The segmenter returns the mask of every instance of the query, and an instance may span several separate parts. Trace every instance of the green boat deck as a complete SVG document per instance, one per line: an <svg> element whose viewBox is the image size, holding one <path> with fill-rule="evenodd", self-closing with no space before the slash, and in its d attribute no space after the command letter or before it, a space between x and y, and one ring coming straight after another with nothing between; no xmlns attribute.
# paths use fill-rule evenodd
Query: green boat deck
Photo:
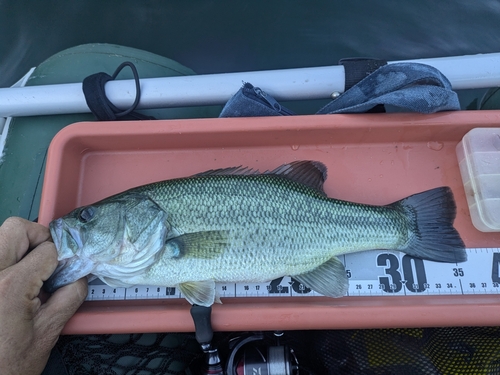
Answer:
<svg viewBox="0 0 500 375"><path fill-rule="evenodd" d="M0 223L10 216L18 216L32 220L37 219L43 180L45 163L48 147L55 134L64 127L75 122L96 120L92 114L72 114L70 115L59 115L13 118L9 126L4 153L0 166ZM164 77L196 74L193 71L170 59L137 49L107 44L89 44L68 49L53 56L38 66L27 82L27 86L79 82L89 75L102 71L111 74L124 61L134 62L141 78ZM217 117L221 110L219 106L205 107L175 108L141 111L158 119L209 117ZM125 69L117 78L122 79L132 79L132 74L130 70Z"/></svg>

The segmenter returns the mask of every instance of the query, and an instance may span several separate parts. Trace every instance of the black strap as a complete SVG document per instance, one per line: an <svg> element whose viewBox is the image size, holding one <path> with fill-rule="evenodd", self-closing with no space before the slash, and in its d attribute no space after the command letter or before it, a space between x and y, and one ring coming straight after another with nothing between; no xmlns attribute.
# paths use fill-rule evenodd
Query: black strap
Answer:
<svg viewBox="0 0 500 375"><path fill-rule="evenodd" d="M386 60L371 58L344 58L339 61L339 64L344 66L345 74L345 92L382 66L387 64ZM379 104L367 111L367 113L386 113L384 105Z"/></svg>
<svg viewBox="0 0 500 375"><path fill-rule="evenodd" d="M154 119L154 117L144 115L134 111L138 104L141 97L139 76L136 68L134 64L130 62L123 62L116 70L112 76L106 73L102 72L91 75L85 78L82 83L82 88L88 107L95 116L97 120L104 121L112 121L121 119L125 120L129 119L148 120ZM105 84L109 81L114 80L125 66L129 66L133 73L136 89L136 96L134 102L129 109L123 110L118 108L106 97L105 88Z"/></svg>
<svg viewBox="0 0 500 375"><path fill-rule="evenodd" d="M379 59L369 58L344 58L339 61L339 64L344 66L345 74L345 91L352 87L382 66L386 65L387 61Z"/></svg>

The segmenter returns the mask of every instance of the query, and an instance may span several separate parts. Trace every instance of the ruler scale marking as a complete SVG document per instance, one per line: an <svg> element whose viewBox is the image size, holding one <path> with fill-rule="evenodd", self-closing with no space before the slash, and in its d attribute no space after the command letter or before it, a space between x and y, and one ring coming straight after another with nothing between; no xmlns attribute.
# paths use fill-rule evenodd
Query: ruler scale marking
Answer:
<svg viewBox="0 0 500 375"><path fill-rule="evenodd" d="M347 296L359 297L370 296L459 295L482 294L500 294L500 248L468 248L468 261L463 263L441 263L418 259L396 251L370 251L343 255L339 257L345 267L349 282ZM217 283L216 287L218 294L223 298L256 297L263 298L275 296L284 297L312 297L322 295L311 290L290 277L283 277L267 283ZM99 280L94 280L89 285L87 301L104 300L125 300L177 298L184 298L177 287L139 286L128 288L115 288L107 286Z"/></svg>

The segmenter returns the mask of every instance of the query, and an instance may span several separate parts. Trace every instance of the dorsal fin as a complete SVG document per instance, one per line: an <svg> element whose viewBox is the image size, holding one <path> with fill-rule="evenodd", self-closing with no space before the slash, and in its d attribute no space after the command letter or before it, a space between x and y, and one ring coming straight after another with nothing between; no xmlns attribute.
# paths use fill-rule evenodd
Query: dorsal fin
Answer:
<svg viewBox="0 0 500 375"><path fill-rule="evenodd" d="M327 177L327 168L323 163L316 161L296 161L291 163L285 164L271 171L264 172L264 174L272 174L279 175L308 186L324 194L323 185Z"/></svg>
<svg viewBox="0 0 500 375"><path fill-rule="evenodd" d="M244 175L246 176L263 174L270 175L278 175L308 186L323 194L324 194L323 185L327 176L327 168L323 163L316 161L295 161L290 163L284 164L271 171L266 171L262 173L257 170L242 166L211 170L193 175L197 177L204 176Z"/></svg>
<svg viewBox="0 0 500 375"><path fill-rule="evenodd" d="M196 174L192 177L205 176L215 176L236 175L258 175L262 173L256 170L246 167L241 166L210 170Z"/></svg>

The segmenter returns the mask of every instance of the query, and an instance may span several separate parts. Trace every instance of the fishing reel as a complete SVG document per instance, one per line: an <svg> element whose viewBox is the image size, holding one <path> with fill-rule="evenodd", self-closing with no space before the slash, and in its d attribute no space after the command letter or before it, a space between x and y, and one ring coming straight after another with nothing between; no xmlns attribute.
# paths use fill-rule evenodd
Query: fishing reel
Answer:
<svg viewBox="0 0 500 375"><path fill-rule="evenodd" d="M211 342L213 337L213 333L210 320L211 314L211 307L205 307L193 305L191 309L191 314L195 324L196 338L205 354L205 367L201 373L204 375L299 375L299 370L298 362L293 349L280 343L280 339L284 333L282 332L275 332L272 340L260 333L255 333L243 335L235 337L229 341L229 349L227 357L227 361L223 362L220 358L218 348L214 348Z"/></svg>
<svg viewBox="0 0 500 375"><path fill-rule="evenodd" d="M283 332L275 332L274 335L276 340L274 346L264 343L265 335L258 333L234 338L229 342L230 353L225 370L227 375L298 375L298 362L293 349L285 345L281 345L279 338L283 336Z"/></svg>

